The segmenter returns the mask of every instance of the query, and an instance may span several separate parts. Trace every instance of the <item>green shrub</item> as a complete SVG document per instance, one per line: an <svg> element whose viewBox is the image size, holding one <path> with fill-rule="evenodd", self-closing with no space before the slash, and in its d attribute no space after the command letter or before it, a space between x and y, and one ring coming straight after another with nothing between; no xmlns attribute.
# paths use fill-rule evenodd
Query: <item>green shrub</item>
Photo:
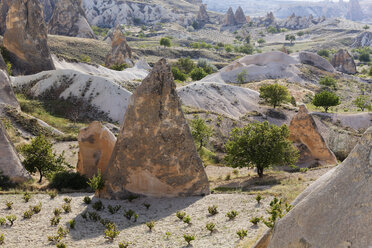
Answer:
<svg viewBox="0 0 372 248"><path fill-rule="evenodd" d="M70 213L71 211L71 205L68 203L65 204L64 205L63 203L62 208L65 212L66 213Z"/></svg>
<svg viewBox="0 0 372 248"><path fill-rule="evenodd" d="M155 225L155 222L153 221L149 221L151 222L146 222L146 226L148 227L150 232L151 232Z"/></svg>
<svg viewBox="0 0 372 248"><path fill-rule="evenodd" d="M57 243L56 246L58 248L66 248L67 246L63 243Z"/></svg>
<svg viewBox="0 0 372 248"><path fill-rule="evenodd" d="M124 212L124 217L125 217L129 220L131 220L132 216L133 218L134 216L136 213L136 212L130 209L129 210Z"/></svg>
<svg viewBox="0 0 372 248"><path fill-rule="evenodd" d="M191 222L191 217L188 215L187 215L183 218L183 222L189 225L193 224Z"/></svg>
<svg viewBox="0 0 372 248"><path fill-rule="evenodd" d="M119 242L118 246L120 247L118 248L128 248L132 243L131 242L121 241L123 242Z"/></svg>
<svg viewBox="0 0 372 248"><path fill-rule="evenodd" d="M243 229L241 229L237 231L237 233L238 237L242 240L243 239L247 236L247 230Z"/></svg>
<svg viewBox="0 0 372 248"><path fill-rule="evenodd" d="M115 224L111 223L110 223L106 226L106 230L104 231L105 235L105 238L112 242L120 233L117 229Z"/></svg>
<svg viewBox="0 0 372 248"><path fill-rule="evenodd" d="M204 120L199 118L199 116L195 116L195 118L190 121L190 125L191 131L194 141L197 145L198 146L198 150L201 150L204 145L208 144L210 138L213 134L213 129L206 124Z"/></svg>
<svg viewBox="0 0 372 248"><path fill-rule="evenodd" d="M89 219L92 221L96 222L101 220L101 216L96 212L88 212Z"/></svg>
<svg viewBox="0 0 372 248"><path fill-rule="evenodd" d="M180 71L185 74L189 74L196 66L194 62L188 57L186 58L179 58L176 64L176 67L179 68Z"/></svg>
<svg viewBox="0 0 372 248"><path fill-rule="evenodd" d="M8 215L10 216L6 216L7 220L10 222L10 226L13 226L15 221L16 221L17 217L14 215Z"/></svg>
<svg viewBox="0 0 372 248"><path fill-rule="evenodd" d="M8 210L11 210L13 207L13 202L11 201L6 201L6 206Z"/></svg>
<svg viewBox="0 0 372 248"><path fill-rule="evenodd" d="M6 225L6 219L1 217L0 220L0 226L2 226Z"/></svg>
<svg viewBox="0 0 372 248"><path fill-rule="evenodd" d="M5 238L3 234L0 234L0 245L3 245L5 242Z"/></svg>
<svg viewBox="0 0 372 248"><path fill-rule="evenodd" d="M181 211L177 211L176 215L179 220L183 220L183 219L186 215L186 213Z"/></svg>
<svg viewBox="0 0 372 248"><path fill-rule="evenodd" d="M233 51L233 46L231 45L225 45L225 50L228 54L229 53Z"/></svg>
<svg viewBox="0 0 372 248"><path fill-rule="evenodd" d="M245 69L243 70L239 73L237 74L236 81L240 84L244 84L246 82L247 74L247 70Z"/></svg>
<svg viewBox="0 0 372 248"><path fill-rule="evenodd" d="M181 72L179 68L178 67L174 67L174 65L171 70L174 78L176 80L182 81L183 82L187 80L187 75Z"/></svg>
<svg viewBox="0 0 372 248"><path fill-rule="evenodd" d="M361 62L369 62L371 61L369 52L363 50L363 51L360 52L359 59Z"/></svg>
<svg viewBox="0 0 372 248"><path fill-rule="evenodd" d="M331 92L325 90L320 93L316 94L312 102L315 106L319 107L323 107L326 113L328 112L329 107L336 106L340 104L340 100L338 96L335 93Z"/></svg>
<svg viewBox="0 0 372 248"><path fill-rule="evenodd" d="M72 199L73 198L66 198L68 197L64 198L64 202L67 203L71 203Z"/></svg>
<svg viewBox="0 0 372 248"><path fill-rule="evenodd" d="M329 50L323 49L321 51L320 49L317 53L318 55L323 57L328 58L330 57L330 53Z"/></svg>
<svg viewBox="0 0 372 248"><path fill-rule="evenodd" d="M110 205L108 205L108 209L111 214L115 214L120 210L121 206L119 205L114 206L114 207Z"/></svg>
<svg viewBox="0 0 372 248"><path fill-rule="evenodd" d="M59 190L61 190L65 188L70 189L78 190L82 189L86 189L88 186L88 180L86 176L81 174L77 172L69 172L65 171L67 172L59 172L54 174L51 181L49 185L51 188L55 188Z"/></svg>
<svg viewBox="0 0 372 248"><path fill-rule="evenodd" d="M129 67L128 64L124 63L120 64L115 64L111 66L110 67L111 70L119 71L123 71L123 70L128 68Z"/></svg>
<svg viewBox="0 0 372 248"><path fill-rule="evenodd" d="M164 37L160 39L160 45L165 47L171 47L171 40L169 38L165 37Z"/></svg>
<svg viewBox="0 0 372 248"><path fill-rule="evenodd" d="M149 209L151 205L152 204L147 203L143 203L143 207L144 205L148 211Z"/></svg>
<svg viewBox="0 0 372 248"><path fill-rule="evenodd" d="M209 214L213 216L214 215L218 214L218 209L217 211L218 206L214 205L213 206L209 206L208 209Z"/></svg>
<svg viewBox="0 0 372 248"><path fill-rule="evenodd" d="M236 218L238 214L238 212L234 210L231 211L226 214L226 216L230 219L228 220L232 220Z"/></svg>
<svg viewBox="0 0 372 248"><path fill-rule="evenodd" d="M64 227L59 227L57 231L57 235L55 236L48 236L48 241L55 243L59 243L62 239L66 237L69 232L69 230L62 228Z"/></svg>
<svg viewBox="0 0 372 248"><path fill-rule="evenodd" d="M51 218L50 221L50 222L52 226L56 226L60 223L61 217L59 216L55 216Z"/></svg>
<svg viewBox="0 0 372 248"><path fill-rule="evenodd" d="M58 208L55 208L53 212L55 216L60 216L62 212L62 210Z"/></svg>
<svg viewBox="0 0 372 248"><path fill-rule="evenodd" d="M189 244L187 245L190 245L191 241L195 240L195 236L191 235L186 235L185 233L184 237L185 241Z"/></svg>
<svg viewBox="0 0 372 248"><path fill-rule="evenodd" d="M68 222L69 223L69 227L72 229L75 229L76 221L77 220L73 219Z"/></svg>
<svg viewBox="0 0 372 248"><path fill-rule="evenodd" d="M87 55L80 55L80 61L86 63L90 63L91 62L91 58Z"/></svg>
<svg viewBox="0 0 372 248"><path fill-rule="evenodd" d="M215 224L213 223L207 223L206 225L206 229L212 233L214 232L215 228Z"/></svg>
<svg viewBox="0 0 372 248"><path fill-rule="evenodd" d="M278 220L281 218L292 209L292 205L285 203L281 200L280 200L275 197L270 203L270 207L267 211L268 215L269 213L270 215L267 220L263 219L264 224L268 227L271 228L273 228L277 220Z"/></svg>
<svg viewBox="0 0 372 248"><path fill-rule="evenodd" d="M86 211L85 211L81 213L82 218L86 220L87 220L87 216L88 212Z"/></svg>
<svg viewBox="0 0 372 248"><path fill-rule="evenodd" d="M29 202L30 198L31 200L31 195L27 192L26 191L23 195L22 199L23 197L23 199L26 203Z"/></svg>
<svg viewBox="0 0 372 248"><path fill-rule="evenodd" d="M96 191L100 190L104 188L104 179L103 179L100 171L98 168L97 173L97 175L93 176L89 181L88 183L89 187L95 191Z"/></svg>
<svg viewBox="0 0 372 248"><path fill-rule="evenodd" d="M59 193L55 190L50 190L52 191L47 191L47 192L51 199L54 199L58 194Z"/></svg>
<svg viewBox="0 0 372 248"><path fill-rule="evenodd" d="M260 204L260 203L263 198L260 194L258 194L255 199L256 199L257 203Z"/></svg>
<svg viewBox="0 0 372 248"><path fill-rule="evenodd" d="M278 33L279 32L277 28L272 26L270 26L267 28L267 32L270 33L275 34L273 33Z"/></svg>
<svg viewBox="0 0 372 248"><path fill-rule="evenodd" d="M104 206L101 200L97 200L99 201L94 202L92 207L94 207L92 208L98 211L100 211L104 209Z"/></svg>
<svg viewBox="0 0 372 248"><path fill-rule="evenodd" d="M194 69L193 69L191 73L190 74L190 75L192 79L192 80L197 81L198 81L202 79L208 75L204 70L203 68L196 68Z"/></svg>
<svg viewBox="0 0 372 248"><path fill-rule="evenodd" d="M15 187L15 184L11 181L9 177L5 175L3 175L3 173L0 169L0 191L1 189L5 189L5 190L10 188ZM1 123L1 119L0 121Z"/></svg>
<svg viewBox="0 0 372 248"><path fill-rule="evenodd" d="M337 80L334 78L327 76L320 78L319 84L325 86L335 89L337 88Z"/></svg>
<svg viewBox="0 0 372 248"><path fill-rule="evenodd" d="M250 220L250 222L254 225L256 225L260 222L261 218L257 217L252 217Z"/></svg>
<svg viewBox="0 0 372 248"><path fill-rule="evenodd" d="M85 196L83 200L85 204L89 205L91 202L92 201L90 197L89 196Z"/></svg>
<svg viewBox="0 0 372 248"><path fill-rule="evenodd" d="M39 204L34 206L30 206L30 210L34 212L36 214L40 213L42 207L42 203L40 201Z"/></svg>
<svg viewBox="0 0 372 248"><path fill-rule="evenodd" d="M260 98L262 98L275 108L281 104L289 101L290 99L290 95L287 87L275 83L275 84L261 86L259 90L260 92Z"/></svg>

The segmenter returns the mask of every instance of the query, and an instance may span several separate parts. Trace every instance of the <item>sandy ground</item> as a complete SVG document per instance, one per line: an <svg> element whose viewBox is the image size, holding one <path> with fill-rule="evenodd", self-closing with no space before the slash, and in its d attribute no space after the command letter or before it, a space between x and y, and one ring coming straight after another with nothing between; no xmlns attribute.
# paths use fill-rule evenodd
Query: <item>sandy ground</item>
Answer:
<svg viewBox="0 0 372 248"><path fill-rule="evenodd" d="M72 212L68 214L62 213L60 225L66 227L69 220L76 218L76 226L63 241L69 247L118 247L118 242L125 240L134 243L129 247L188 247L183 237L184 233L195 235L195 240L192 247L236 247L240 242L236 234L237 230L243 228L248 230L248 238L255 238L264 227L261 223L256 228L249 221L252 217L265 215L265 211L271 199L267 198L258 206L255 200L255 196L243 194L214 194L204 197L195 197L168 199L155 199L145 198L137 199L132 202L124 201L114 201L102 200L105 206L104 210L98 212L102 218L108 219L116 223L120 232L119 237L113 242L108 242L104 237L104 228L102 224L83 219L80 214L86 210L93 211L92 206L88 206L83 203L83 197L89 194L76 193L61 195L52 200L46 195L33 195L29 203L24 203L21 195L0 195L0 218L12 214L18 217L13 227L6 226L0 227L0 232L5 235L5 247L53 247L47 237L51 235L56 235L57 227L50 225L50 219L53 215L53 209L62 207L65 197L72 197ZM35 205L39 202L43 203L42 211L27 220L23 218L23 214L31 205ZM175 213L180 210L184 210L192 218L192 225L188 226L177 218ZM138 222L128 221L123 215L125 210L135 210L139 215ZM110 204L122 206L117 214L111 215L106 207ZM217 205L219 212L216 216L208 216L208 206ZM225 214L232 210L236 210L239 214L235 220L229 221ZM216 223L216 230L211 236L205 225L210 222ZM149 232L145 223L152 220L156 221L153 232ZM8 199L14 202L14 209L6 210L5 203ZM151 203L150 209L146 210L142 203ZM166 238L166 231L171 233L169 239Z"/></svg>

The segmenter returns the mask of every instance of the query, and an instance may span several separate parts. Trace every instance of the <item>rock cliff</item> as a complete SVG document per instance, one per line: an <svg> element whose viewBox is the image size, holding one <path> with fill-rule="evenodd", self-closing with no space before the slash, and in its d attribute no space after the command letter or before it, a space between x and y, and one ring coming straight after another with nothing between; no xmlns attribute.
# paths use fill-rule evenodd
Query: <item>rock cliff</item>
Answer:
<svg viewBox="0 0 372 248"><path fill-rule="evenodd" d="M331 62L331 63L337 71L338 71L349 74L356 74L357 72L356 65L353 58L349 53L347 50L341 49L334 55L334 56Z"/></svg>

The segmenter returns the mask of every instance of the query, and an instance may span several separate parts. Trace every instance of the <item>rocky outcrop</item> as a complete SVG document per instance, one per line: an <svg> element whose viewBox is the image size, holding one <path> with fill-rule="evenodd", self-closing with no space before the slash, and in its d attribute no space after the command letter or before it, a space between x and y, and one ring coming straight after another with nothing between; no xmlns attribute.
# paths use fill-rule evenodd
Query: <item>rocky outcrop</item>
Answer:
<svg viewBox="0 0 372 248"><path fill-rule="evenodd" d="M337 160L334 154L330 150L327 145L324 139L321 135L313 118L308 112L305 106L301 105L297 114L291 121L289 128L290 130L290 139L298 149L300 152L300 157L298 163L299 167L312 167L320 165L337 165Z"/></svg>
<svg viewBox="0 0 372 248"><path fill-rule="evenodd" d="M327 60L320 56L314 53L308 52L300 52L299 57L301 63L310 65L322 70L330 72L334 72L335 70L333 66Z"/></svg>
<svg viewBox="0 0 372 248"><path fill-rule="evenodd" d="M33 74L47 70L52 70L55 68L53 63L47 43L47 31L43 16L43 12L40 4L38 0L12 0L9 8L6 25L7 27L3 41L4 46L9 52L9 59L13 66L12 70L14 75L27 74Z"/></svg>
<svg viewBox="0 0 372 248"><path fill-rule="evenodd" d="M127 65L132 66L133 66L133 62L131 61L132 57L132 50L127 43L126 38L122 32L120 28L117 27L115 30L113 35L112 46L111 52L107 55L106 60L106 66L109 67L113 65L129 64Z"/></svg>
<svg viewBox="0 0 372 248"><path fill-rule="evenodd" d="M275 26L277 25L276 22L274 14L271 12L270 12L264 17L263 17L256 19L257 24L260 26L261 26L261 25L266 27L271 26Z"/></svg>
<svg viewBox="0 0 372 248"><path fill-rule="evenodd" d="M354 42L351 46L356 48L359 47L364 47L368 46L372 48L372 32L363 32L355 38Z"/></svg>
<svg viewBox="0 0 372 248"><path fill-rule="evenodd" d="M44 7L43 10L45 22L48 23L50 20L53 14L55 8L56 2L59 0L39 0L43 7Z"/></svg>
<svg viewBox="0 0 372 248"><path fill-rule="evenodd" d="M223 23L223 26L232 26L236 25L236 23L234 13L232 9L232 7L230 7L225 15Z"/></svg>
<svg viewBox="0 0 372 248"><path fill-rule="evenodd" d="M17 152L9 138L4 127L0 120L0 171L2 171L3 175L7 176L14 182L19 183L24 182L31 178L27 171L24 168L18 156Z"/></svg>
<svg viewBox="0 0 372 248"><path fill-rule="evenodd" d="M309 28L312 23L313 25L314 18L313 20L313 16L306 17L296 16L294 13L286 19L282 24L281 22L281 27L294 30L301 29Z"/></svg>
<svg viewBox="0 0 372 248"><path fill-rule="evenodd" d="M19 108L19 104L16 98L7 73L6 65L0 53L0 110L3 104L4 105L9 105L16 108Z"/></svg>
<svg viewBox="0 0 372 248"><path fill-rule="evenodd" d="M247 19L242 8L240 7L242 6L239 6L236 11L234 16L236 24L241 24L239 25L245 24L247 23Z"/></svg>
<svg viewBox="0 0 372 248"><path fill-rule="evenodd" d="M198 14L197 15L197 19L196 19L199 25L202 25L210 22L210 18L208 14L206 9L206 5L205 4L201 4L199 10Z"/></svg>
<svg viewBox="0 0 372 248"><path fill-rule="evenodd" d="M0 3L0 35L4 35L4 34L6 30L6 18L9 7L6 0L1 0Z"/></svg>
<svg viewBox="0 0 372 248"><path fill-rule="evenodd" d="M85 13L81 6L81 0L59 0L56 4L53 15L50 20L48 29L50 34L69 36L73 37L90 38L95 38L94 33L85 17Z"/></svg>
<svg viewBox="0 0 372 248"><path fill-rule="evenodd" d="M344 73L351 74L356 74L357 72L356 65L353 58L349 53L347 50L341 49L334 55L334 56L331 62L331 63L336 70Z"/></svg>
<svg viewBox="0 0 372 248"><path fill-rule="evenodd" d="M81 129L78 136L79 150L77 170L80 174L85 175L89 178L92 178L96 174L98 170L103 173L105 171L111 157L116 141L114 134L107 128L103 126L100 122L96 121L91 123L88 127Z"/></svg>
<svg viewBox="0 0 372 248"><path fill-rule="evenodd" d="M350 0L348 6L348 11L346 15L346 18L353 21L358 21L363 20L364 16L364 14L358 0Z"/></svg>
<svg viewBox="0 0 372 248"><path fill-rule="evenodd" d="M157 197L170 197L200 195L209 194L209 185L207 176L194 144L192 136L183 113L170 68L165 59L161 59L154 67L149 75L136 90L132 97L126 113L122 127L109 164L103 176L105 180L105 188L98 193L99 197L114 199L124 199L132 195L141 195Z"/></svg>
<svg viewBox="0 0 372 248"><path fill-rule="evenodd" d="M372 184L372 128L369 128L361 139L359 143L344 162L324 175L316 181L299 196L294 202L295 207L282 219L277 222L273 230L272 237L268 246L270 248L284 248L327 247L369 247L372 242L372 237L368 227L372 225L371 207L370 200Z"/></svg>

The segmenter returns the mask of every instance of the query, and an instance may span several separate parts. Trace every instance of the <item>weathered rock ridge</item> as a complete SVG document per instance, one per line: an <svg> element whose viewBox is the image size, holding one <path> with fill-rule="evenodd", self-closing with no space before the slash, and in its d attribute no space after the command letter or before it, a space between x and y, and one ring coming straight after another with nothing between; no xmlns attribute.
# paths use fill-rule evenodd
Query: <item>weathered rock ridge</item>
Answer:
<svg viewBox="0 0 372 248"><path fill-rule="evenodd" d="M299 53L299 58L301 63L310 65L322 70L330 72L334 72L335 70L333 66L325 59L317 54L309 52L305 52L305 51Z"/></svg>
<svg viewBox="0 0 372 248"><path fill-rule="evenodd" d="M353 58L349 53L347 50L341 49L334 55L334 56L331 62L331 63L337 71L338 71L349 74L356 74L357 72L356 65Z"/></svg>
<svg viewBox="0 0 372 248"><path fill-rule="evenodd" d="M132 195L141 195L157 197L169 197L199 195L209 194L209 183L200 158L195 147L191 133L183 114L170 67L164 58L156 63L152 71L149 75L136 90L132 97L126 113L122 127L109 164L103 176L105 180L105 188L99 192L99 197L114 199L124 199Z"/></svg>
<svg viewBox="0 0 372 248"><path fill-rule="evenodd" d="M50 34L69 36L73 37L90 38L96 38L85 16L85 13L81 5L81 0L59 0L56 4L53 14L49 22L48 26L48 30Z"/></svg>
<svg viewBox="0 0 372 248"><path fill-rule="evenodd" d="M80 174L85 175L89 178L92 178L96 174L98 170L103 173L106 169L112 154L116 141L114 134L107 128L103 126L100 122L96 121L91 123L88 127L81 129L78 136L79 150L77 170Z"/></svg>
<svg viewBox="0 0 372 248"><path fill-rule="evenodd" d="M34 74L43 71L55 69L47 43L47 29L43 17L43 12L40 4L38 0L12 0L8 12L6 25L7 27L4 37L3 43L5 48L9 51L9 59L13 66L13 75L28 74Z"/></svg>
<svg viewBox="0 0 372 248"><path fill-rule="evenodd" d="M334 154L330 150L327 145L324 139L321 135L312 116L308 112L305 106L301 105L299 108L299 112L294 117L291 122L289 127L290 131L290 139L300 151L300 158L297 164L301 167L311 167L321 165L337 165L337 160Z"/></svg>
<svg viewBox="0 0 372 248"><path fill-rule="evenodd" d="M372 32L363 32L362 34L358 35L355 39L354 44L353 42L352 47L363 47L368 46L372 48Z"/></svg>

